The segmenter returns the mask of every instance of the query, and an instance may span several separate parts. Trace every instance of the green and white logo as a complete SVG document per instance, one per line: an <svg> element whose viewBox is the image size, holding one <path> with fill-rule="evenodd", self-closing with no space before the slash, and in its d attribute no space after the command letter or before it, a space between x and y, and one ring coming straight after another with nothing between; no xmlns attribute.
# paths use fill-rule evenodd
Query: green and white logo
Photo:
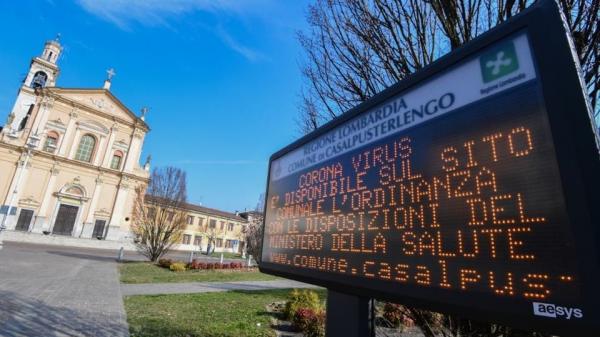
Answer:
<svg viewBox="0 0 600 337"><path fill-rule="evenodd" d="M515 71L519 68L519 64L513 41L503 44L486 53L480 57L480 64L484 83L490 82L502 77Z"/></svg>

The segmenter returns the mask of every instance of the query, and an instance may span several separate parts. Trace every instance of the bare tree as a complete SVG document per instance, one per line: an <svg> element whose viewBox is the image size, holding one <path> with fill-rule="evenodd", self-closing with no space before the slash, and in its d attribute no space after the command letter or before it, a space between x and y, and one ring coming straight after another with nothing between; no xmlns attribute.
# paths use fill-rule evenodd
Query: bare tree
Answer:
<svg viewBox="0 0 600 337"><path fill-rule="evenodd" d="M259 196L257 203L254 210L256 212L261 213L264 211L265 203L265 194L263 193L262 192Z"/></svg>
<svg viewBox="0 0 600 337"><path fill-rule="evenodd" d="M258 199L257 205L255 207L254 211L246 212L240 215L248 220L248 224L244 228L243 234L245 239L245 249L254 259L260 265L261 257L261 252L263 239L264 219L265 194L261 193Z"/></svg>
<svg viewBox="0 0 600 337"><path fill-rule="evenodd" d="M133 222L132 230L137 238L136 246L140 253L147 257L150 261L155 261L168 252L172 245L180 240L182 232L186 225L187 212L184 207L186 200L186 174L183 170L171 167L153 169L149 184L146 190L140 188L136 189L137 197L134 203Z"/></svg>
<svg viewBox="0 0 600 337"><path fill-rule="evenodd" d="M532 0L320 0L315 0L314 4L309 6L307 19L310 27L309 31L299 33L299 40L308 58L302 69L305 85L300 95L300 126L303 132L308 132L334 117L366 100L453 49L471 40L485 31L515 15L532 4ZM589 97L596 115L600 112L600 32L598 14L600 10L600 0L560 0L561 6L574 39Z"/></svg>
<svg viewBox="0 0 600 337"><path fill-rule="evenodd" d="M209 255L213 253L215 249L216 241L218 234L216 228L211 228L207 229L206 234L208 240L207 247L206 255Z"/></svg>
<svg viewBox="0 0 600 337"><path fill-rule="evenodd" d="M255 211L253 212L249 212L243 215L248 221L248 225L244 228L244 232L243 234L245 238L246 251L251 255L257 263L260 263L261 257L261 252L263 236L263 221L264 217L262 212Z"/></svg>

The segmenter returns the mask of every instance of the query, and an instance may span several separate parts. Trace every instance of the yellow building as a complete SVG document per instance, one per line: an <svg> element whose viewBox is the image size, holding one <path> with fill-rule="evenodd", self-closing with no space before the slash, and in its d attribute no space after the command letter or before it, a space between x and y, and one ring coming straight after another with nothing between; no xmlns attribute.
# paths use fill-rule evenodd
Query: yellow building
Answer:
<svg viewBox="0 0 600 337"><path fill-rule="evenodd" d="M59 41L47 41L41 55L32 59L29 71L20 89L14 107L0 133L0 225L8 230L6 234L32 233L28 237L45 236L87 238L96 238L131 243L130 227L132 206L136 186L148 184L149 162L142 168L139 163L145 136L149 129L142 116L138 117L110 92L111 79L114 74L111 69L102 89L58 88L55 83L60 72L56 62L62 50Z"/></svg>
<svg viewBox="0 0 600 337"><path fill-rule="evenodd" d="M188 213L187 218L187 225L182 236L181 243L172 248L179 250L192 250L206 252L210 241L215 252L223 252L242 253L244 246L244 231L248 221L236 214L192 204L186 204L184 207Z"/></svg>

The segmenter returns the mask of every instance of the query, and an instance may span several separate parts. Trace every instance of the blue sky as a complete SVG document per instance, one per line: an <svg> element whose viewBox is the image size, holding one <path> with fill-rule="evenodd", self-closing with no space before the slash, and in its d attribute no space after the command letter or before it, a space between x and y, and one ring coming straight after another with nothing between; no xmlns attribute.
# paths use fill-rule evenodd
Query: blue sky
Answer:
<svg viewBox="0 0 600 337"><path fill-rule="evenodd" d="M0 2L0 68L0 118L4 119L12 107L18 87L27 71L30 59L41 52L44 42L59 33L65 50L59 62L61 72L57 86L101 88L108 68L113 67L116 72L111 91L132 110L138 112L142 106L151 107L147 119L152 129L146 139L142 160L151 153L154 166L174 165L188 171L188 201L230 211L254 208L265 187L268 156L300 135L296 121L301 79L299 65L302 61L302 52L296 37L297 31L306 27L305 18L308 2L303 0L117 0L41 1Z"/></svg>

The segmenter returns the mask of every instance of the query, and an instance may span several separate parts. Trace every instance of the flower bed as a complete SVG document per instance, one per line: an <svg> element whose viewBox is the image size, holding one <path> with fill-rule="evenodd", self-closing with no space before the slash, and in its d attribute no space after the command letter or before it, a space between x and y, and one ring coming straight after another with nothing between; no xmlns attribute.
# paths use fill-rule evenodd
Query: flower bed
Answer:
<svg viewBox="0 0 600 337"><path fill-rule="evenodd" d="M158 266L176 271L182 271L179 265L183 264L185 266L185 270L245 270L250 269L254 270L256 268L252 267L250 268L246 267L244 263L240 262L219 263L217 262L202 262L198 260L194 259L191 263L186 264L182 262L169 259L160 259L158 262ZM179 266L175 268L171 268L172 265L176 265Z"/></svg>

